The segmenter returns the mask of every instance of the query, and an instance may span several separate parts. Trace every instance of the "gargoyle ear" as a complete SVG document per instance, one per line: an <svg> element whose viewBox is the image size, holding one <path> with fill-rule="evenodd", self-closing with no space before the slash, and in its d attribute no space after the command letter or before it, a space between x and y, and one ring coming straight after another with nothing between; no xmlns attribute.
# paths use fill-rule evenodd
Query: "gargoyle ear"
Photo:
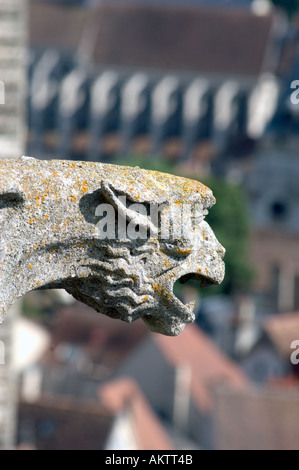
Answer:
<svg viewBox="0 0 299 470"><path fill-rule="evenodd" d="M136 211L129 208L124 204L118 196L116 190L112 187L111 183L108 183L102 180L101 187L102 193L107 201L111 204L124 219L147 231L149 228L151 236L158 236L158 229L149 219L146 215L144 215L137 210ZM133 204L133 206L142 206L142 204Z"/></svg>
<svg viewBox="0 0 299 470"><path fill-rule="evenodd" d="M23 204L25 201L25 197L21 190L20 189L16 187L12 187L4 190L1 190L1 185L0 187L0 208L3 207L14 207Z"/></svg>

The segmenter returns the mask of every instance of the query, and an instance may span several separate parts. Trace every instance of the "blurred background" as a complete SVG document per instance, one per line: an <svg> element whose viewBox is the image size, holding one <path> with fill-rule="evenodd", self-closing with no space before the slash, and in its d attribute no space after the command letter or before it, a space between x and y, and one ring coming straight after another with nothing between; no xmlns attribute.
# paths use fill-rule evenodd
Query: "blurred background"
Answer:
<svg viewBox="0 0 299 470"><path fill-rule="evenodd" d="M178 290L177 295L187 301L196 297L197 320L175 339L149 332L141 321L129 325L94 312L62 291L31 292L11 309L0 329L0 443L0 449L104 449L108 450L169 449L299 449L299 440L299 342L299 93L299 1L295 0L51 0L0 0L0 79L5 87L5 104L0 104L0 158L12 158L24 154L43 159L57 158L115 163L164 171L200 180L212 189L218 202L206 217L226 251L226 276L221 286L201 290L191 282Z"/></svg>

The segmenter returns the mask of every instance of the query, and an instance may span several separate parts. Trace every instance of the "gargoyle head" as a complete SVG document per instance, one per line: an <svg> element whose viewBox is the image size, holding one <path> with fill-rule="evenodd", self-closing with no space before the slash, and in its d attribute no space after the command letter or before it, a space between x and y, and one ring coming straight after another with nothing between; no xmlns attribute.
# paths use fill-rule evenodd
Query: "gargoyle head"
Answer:
<svg viewBox="0 0 299 470"><path fill-rule="evenodd" d="M186 324L194 321L193 304L184 305L172 292L176 280L197 279L204 285L221 283L224 275L223 248L217 240L212 230L204 220L207 211L215 202L212 192L201 183L170 175L133 168L92 163L61 161L41 161L30 158L24 158L14 161L0 162L0 221L2 227L0 257L0 314L4 314L15 299L31 289L64 288L76 298L104 314L130 322L141 317L151 330L168 335L176 335L181 332Z"/></svg>

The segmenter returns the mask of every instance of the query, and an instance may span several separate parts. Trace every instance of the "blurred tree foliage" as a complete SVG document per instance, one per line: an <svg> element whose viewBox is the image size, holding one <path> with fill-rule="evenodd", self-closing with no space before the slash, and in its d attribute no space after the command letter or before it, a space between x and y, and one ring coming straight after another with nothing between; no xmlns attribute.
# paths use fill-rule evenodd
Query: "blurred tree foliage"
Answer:
<svg viewBox="0 0 299 470"><path fill-rule="evenodd" d="M290 18L296 13L299 8L299 0L271 0L274 6L278 7L284 10Z"/></svg>
<svg viewBox="0 0 299 470"><path fill-rule="evenodd" d="M245 292L250 288L253 277L253 270L249 263L248 256L250 225L247 210L247 206L245 194L240 186L213 178L204 179L199 175L183 175L200 181L212 189L213 193L216 198L217 202L211 209L206 220L211 226L220 242L226 249L225 261L226 271L225 279L220 286L212 286L207 289L201 290L201 295L232 294L240 292ZM135 166L142 168L176 174L180 175L180 171L176 168L172 162L168 162L161 158L160 159L147 156L133 156L115 162L122 165Z"/></svg>
<svg viewBox="0 0 299 470"><path fill-rule="evenodd" d="M165 158L157 156L147 155L130 155L132 156L119 157L112 162L119 165L131 166L133 167L137 166L141 168L151 170L175 174L175 169L174 165L171 161L167 161Z"/></svg>
<svg viewBox="0 0 299 470"><path fill-rule="evenodd" d="M226 268L226 274L224 280L221 285L209 288L209 293L220 293L231 294L248 290L253 279L253 270L248 260L249 240L250 226L245 195L240 186L212 178L203 181L207 186L211 188L216 199L216 204L211 208L206 220L214 230L216 236L220 242L226 249L226 254L224 259Z"/></svg>

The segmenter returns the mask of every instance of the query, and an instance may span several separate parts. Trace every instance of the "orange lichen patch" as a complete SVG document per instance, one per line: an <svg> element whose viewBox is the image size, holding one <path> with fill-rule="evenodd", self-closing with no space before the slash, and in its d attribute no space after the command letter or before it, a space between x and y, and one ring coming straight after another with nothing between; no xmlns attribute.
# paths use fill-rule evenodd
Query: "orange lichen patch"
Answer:
<svg viewBox="0 0 299 470"><path fill-rule="evenodd" d="M72 195L71 198L75 201L77 199L76 195Z"/></svg>
<svg viewBox="0 0 299 470"><path fill-rule="evenodd" d="M33 267L32 263L31 265L30 263L28 266L29 269L32 269Z"/></svg>
<svg viewBox="0 0 299 470"><path fill-rule="evenodd" d="M198 274L201 274L202 272L201 268L198 268L197 271Z"/></svg>
<svg viewBox="0 0 299 470"><path fill-rule="evenodd" d="M44 217L44 221L45 220L49 219L49 215L47 215Z"/></svg>
<svg viewBox="0 0 299 470"><path fill-rule="evenodd" d="M40 280L39 282L38 280L35 285L37 286L35 287L39 287L41 284Z"/></svg>
<svg viewBox="0 0 299 470"><path fill-rule="evenodd" d="M54 224L52 227L53 232L57 231L56 230L56 226Z"/></svg>
<svg viewBox="0 0 299 470"><path fill-rule="evenodd" d="M163 173L164 174L154 171L148 171L147 172L153 175L158 182L163 182L160 180L164 179L163 183L169 184L179 189L183 196L190 196L190 192L195 192L200 193L201 197L205 197L208 192L210 192L209 188L201 183L200 182L181 177Z"/></svg>
<svg viewBox="0 0 299 470"><path fill-rule="evenodd" d="M30 219L26 222L29 224L36 222L36 219L34 218Z"/></svg>
<svg viewBox="0 0 299 470"><path fill-rule="evenodd" d="M201 183L190 179L149 170L142 170L138 169L137 172L134 168L126 167L118 167L111 165L105 165L105 171L109 179L109 174L117 170L122 170L122 180L127 180L127 185L131 184L135 188L136 181L139 183L146 183L146 188L153 193L160 195L164 193L167 194L169 187L174 187L181 196L177 200L178 203L189 202L191 194L197 193L202 198L206 198L208 195L211 200L210 202L213 203L213 197L210 189Z"/></svg>
<svg viewBox="0 0 299 470"><path fill-rule="evenodd" d="M144 302L146 302L148 300L149 296L147 295L143 297L142 300Z"/></svg>
<svg viewBox="0 0 299 470"><path fill-rule="evenodd" d="M65 162L70 168L74 169L78 169L78 165L74 162L68 161L66 162ZM79 162L80 164L82 163L80 162Z"/></svg>
<svg viewBox="0 0 299 470"><path fill-rule="evenodd" d="M179 254L183 255L187 255L191 253L192 253L192 249L182 249L178 247L177 246L177 250L176 250Z"/></svg>
<svg viewBox="0 0 299 470"><path fill-rule="evenodd" d="M81 186L81 190L84 194L85 193L88 191L88 187L87 185L88 183L86 179L85 179L82 184Z"/></svg>
<svg viewBox="0 0 299 470"><path fill-rule="evenodd" d="M171 302L172 294L167 291L164 287L156 285L154 285L153 288L157 295L161 297L168 306L169 304L170 300Z"/></svg>
<svg viewBox="0 0 299 470"><path fill-rule="evenodd" d="M203 239L207 238L206 237L205 231L203 231Z"/></svg>

